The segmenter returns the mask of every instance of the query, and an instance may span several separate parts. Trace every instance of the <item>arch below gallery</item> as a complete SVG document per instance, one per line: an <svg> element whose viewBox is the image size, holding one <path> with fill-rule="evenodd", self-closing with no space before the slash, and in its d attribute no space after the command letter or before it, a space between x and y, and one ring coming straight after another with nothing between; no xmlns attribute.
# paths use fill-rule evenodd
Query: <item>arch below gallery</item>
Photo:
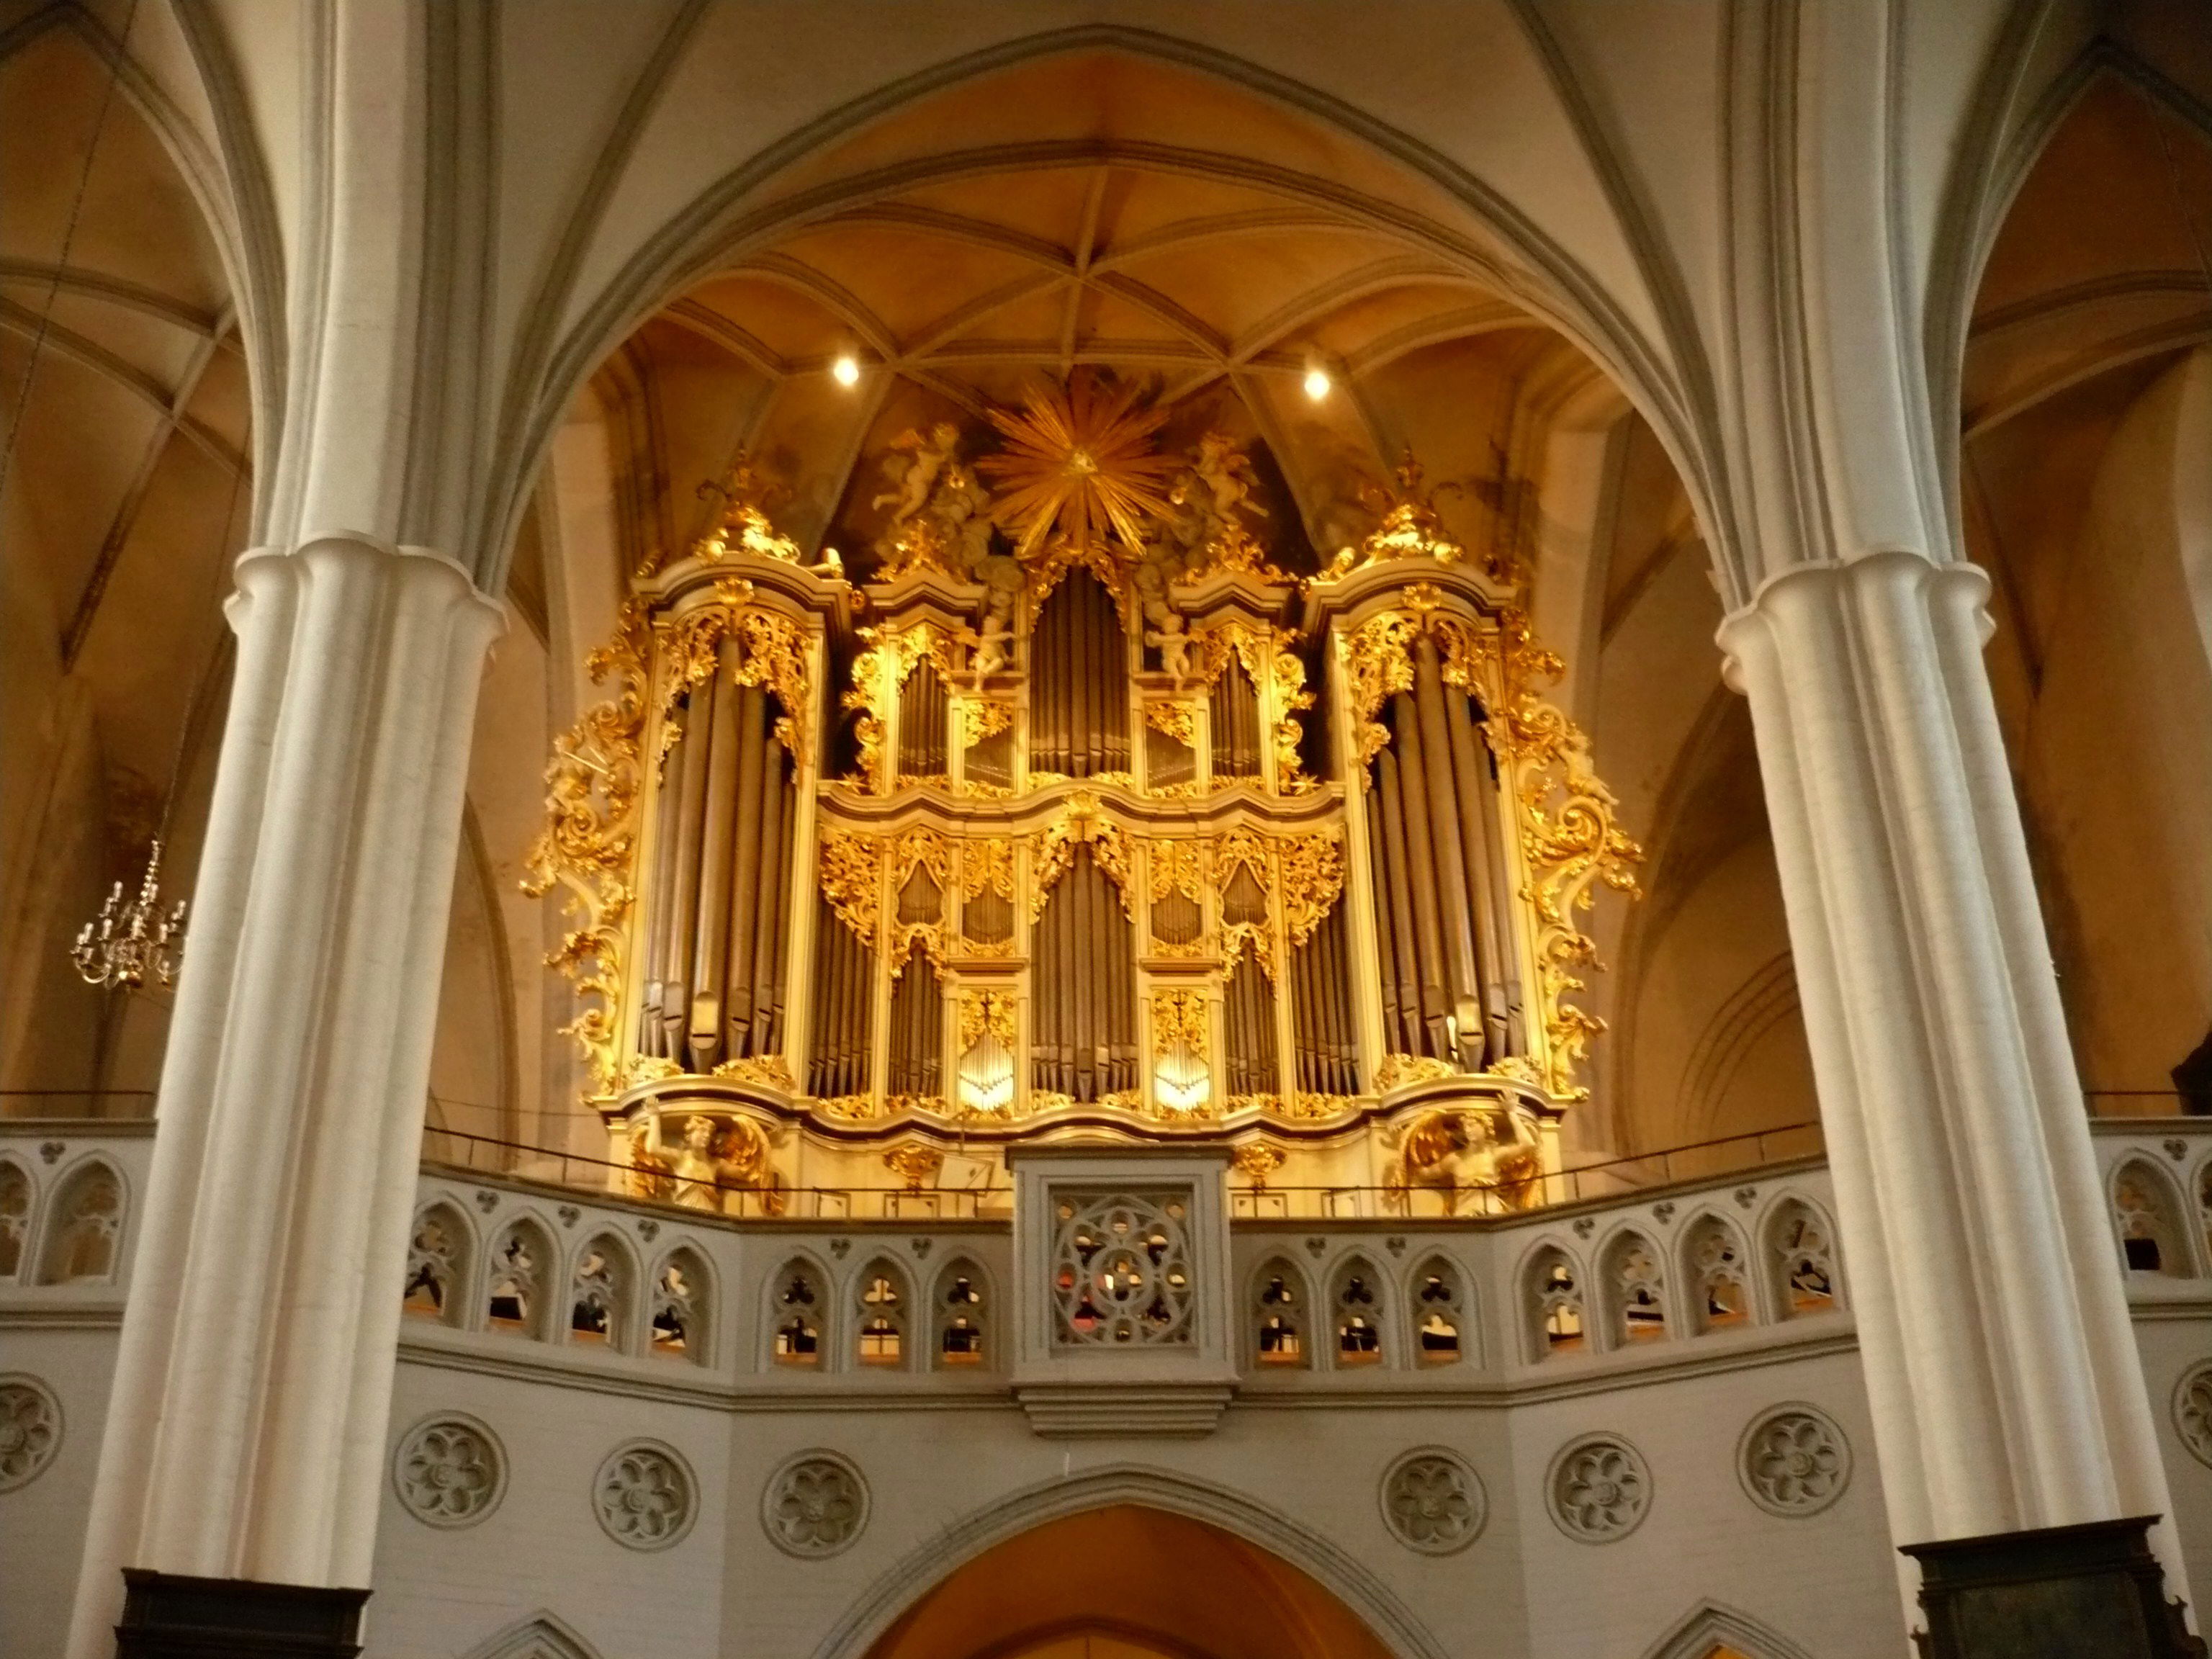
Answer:
<svg viewBox="0 0 2212 1659"><path fill-rule="evenodd" d="M813 1659L949 1659L975 1652L1025 1656L1079 1634L1107 1638L1130 1654L1188 1659L1439 1659L1444 1650L1389 1588L1335 1546L1235 1492L1157 1468L1118 1465L1018 1492L941 1534L878 1580L817 1649ZM1077 1564L1112 1559L1128 1569L1109 1576L1069 1569Z"/></svg>

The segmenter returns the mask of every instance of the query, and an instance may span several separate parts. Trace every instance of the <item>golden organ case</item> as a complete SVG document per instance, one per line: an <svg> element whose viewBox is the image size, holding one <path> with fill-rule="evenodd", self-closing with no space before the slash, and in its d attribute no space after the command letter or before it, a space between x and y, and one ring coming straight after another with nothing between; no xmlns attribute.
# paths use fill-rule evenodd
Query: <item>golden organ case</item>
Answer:
<svg viewBox="0 0 2212 1659"><path fill-rule="evenodd" d="M1561 665L1530 636L1519 561L1472 556L1450 539L1410 459L1373 501L1373 532L1301 580L1276 567L1249 459L1218 433L1175 453L1135 386L1079 373L970 431L951 421L899 438L886 461L869 580L854 586L836 552L811 561L770 522L759 483L743 465L721 486L718 524L680 558L637 573L615 638L588 665L611 694L557 743L528 890L562 893L574 926L550 963L574 980L582 1006L574 1024L619 1185L736 1213L866 1213L948 1201L988 1211L1009 1200L1003 1149L1026 1138L1229 1139L1243 1212L1462 1213L1531 1203L1557 1163L1557 1123L1588 1091L1577 1075L1599 1023L1576 1004L1595 952L1579 922L1600 886L1633 893L1637 859L1578 729L1541 695Z"/></svg>

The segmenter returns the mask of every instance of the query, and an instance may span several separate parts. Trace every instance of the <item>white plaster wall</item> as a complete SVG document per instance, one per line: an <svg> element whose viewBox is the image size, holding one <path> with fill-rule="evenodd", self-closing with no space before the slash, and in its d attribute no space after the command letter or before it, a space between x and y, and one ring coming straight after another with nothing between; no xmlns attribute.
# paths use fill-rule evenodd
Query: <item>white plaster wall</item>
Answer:
<svg viewBox="0 0 2212 1659"><path fill-rule="evenodd" d="M0 1495L0 1655L8 1659L33 1659L58 1651L69 1620L112 1379L119 1307L106 1321L81 1328L19 1326L11 1319L0 1323L0 1373L28 1373L45 1383L60 1402L64 1435L51 1465L29 1484Z"/></svg>

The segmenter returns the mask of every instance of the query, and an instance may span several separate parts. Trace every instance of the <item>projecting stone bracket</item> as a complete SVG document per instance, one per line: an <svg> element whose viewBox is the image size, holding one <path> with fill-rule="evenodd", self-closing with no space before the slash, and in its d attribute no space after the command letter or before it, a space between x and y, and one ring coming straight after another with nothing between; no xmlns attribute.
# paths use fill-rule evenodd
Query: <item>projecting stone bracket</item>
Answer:
<svg viewBox="0 0 2212 1659"><path fill-rule="evenodd" d="M1036 1432L1047 1437L1197 1437L1212 1432L1239 1382L1232 1353L1224 1146L1181 1146L1079 1142L1017 1148L1008 1155L1015 1179L1015 1292L1017 1350L1012 1387Z"/></svg>
<svg viewBox="0 0 2212 1659"><path fill-rule="evenodd" d="M1017 1384L1015 1392L1036 1434L1046 1438L1162 1437L1200 1438L1212 1432L1235 1392L1234 1382L1136 1385L1044 1383Z"/></svg>

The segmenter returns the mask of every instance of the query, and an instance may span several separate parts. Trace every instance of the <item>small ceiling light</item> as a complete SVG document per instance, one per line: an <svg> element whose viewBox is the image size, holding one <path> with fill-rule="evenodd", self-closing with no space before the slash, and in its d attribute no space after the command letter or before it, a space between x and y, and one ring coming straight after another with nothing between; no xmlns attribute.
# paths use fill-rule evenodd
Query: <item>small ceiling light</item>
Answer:
<svg viewBox="0 0 2212 1659"><path fill-rule="evenodd" d="M856 385L860 378L860 367L856 358L850 353L838 356L832 367L833 377L840 385L849 388Z"/></svg>
<svg viewBox="0 0 2212 1659"><path fill-rule="evenodd" d="M1326 398L1333 389L1333 380L1326 369L1318 365L1314 365L1306 371L1304 380L1304 392L1311 401L1319 402Z"/></svg>

